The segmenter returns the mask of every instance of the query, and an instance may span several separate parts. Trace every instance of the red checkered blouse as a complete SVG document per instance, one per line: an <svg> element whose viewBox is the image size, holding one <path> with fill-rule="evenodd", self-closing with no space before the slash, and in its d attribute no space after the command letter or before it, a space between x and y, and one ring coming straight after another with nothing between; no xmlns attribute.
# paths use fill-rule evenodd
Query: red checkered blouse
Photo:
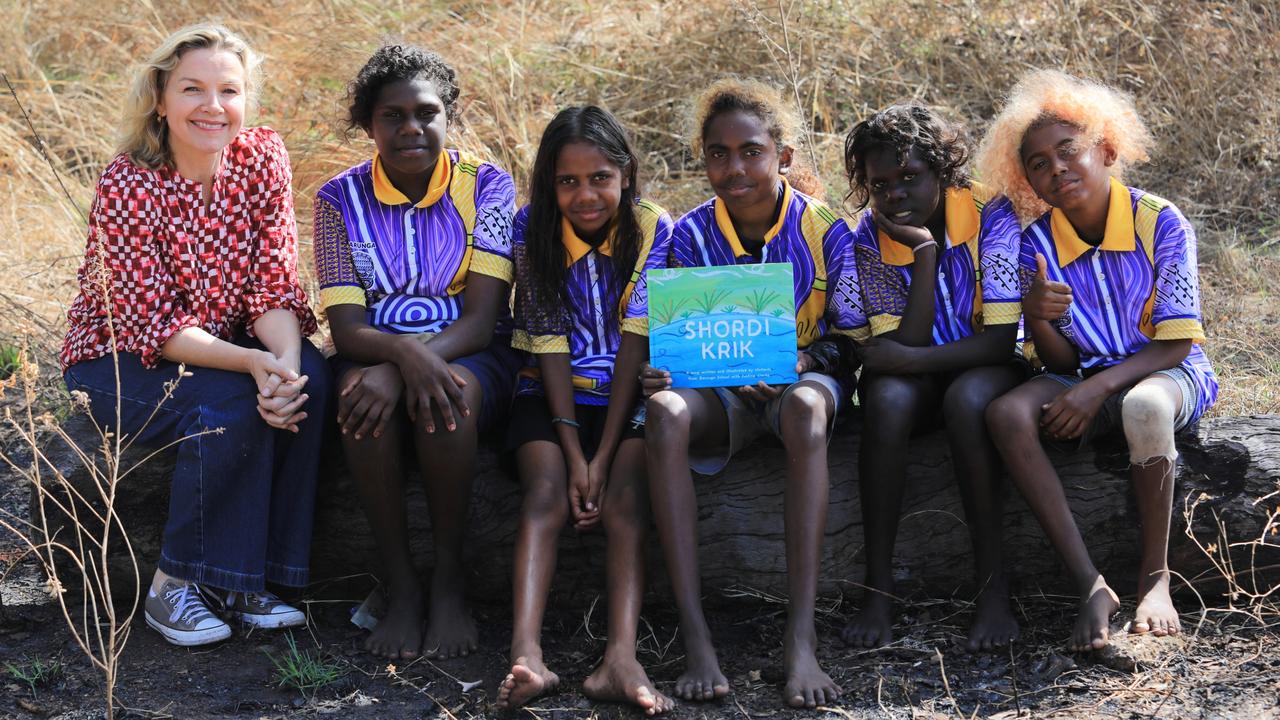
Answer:
<svg viewBox="0 0 1280 720"><path fill-rule="evenodd" d="M172 335L188 327L199 327L226 341L242 330L252 333L252 323L269 309L284 308L298 316L304 337L316 331L316 323L297 275L297 239L289 161L283 141L275 131L264 127L243 130L225 149L208 205L201 200L201 184L181 177L172 167L150 170L135 166L126 155L117 156L100 177L89 221L89 234L84 261L78 273L80 291L68 312L69 326L60 357L62 368L111 353L113 330L116 350L138 354L145 367L153 367L162 359L161 348Z"/></svg>

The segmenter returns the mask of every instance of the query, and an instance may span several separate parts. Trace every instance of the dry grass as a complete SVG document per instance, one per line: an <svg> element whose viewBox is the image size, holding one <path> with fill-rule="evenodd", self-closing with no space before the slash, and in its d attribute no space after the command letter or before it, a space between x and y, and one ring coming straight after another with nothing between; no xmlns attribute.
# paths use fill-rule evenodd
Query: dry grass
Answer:
<svg viewBox="0 0 1280 720"><path fill-rule="evenodd" d="M453 143L494 158L520 178L526 174L542 126L560 106L590 101L612 108L636 134L648 194L676 213L690 208L709 192L683 145L685 103L714 76L739 73L784 85L812 125L810 151L833 200L844 196L839 153L843 130L871 110L902 98L924 101L968 122L976 134L1014 78L1028 66L1057 66L1106 80L1134 92L1159 141L1152 164L1133 173L1133 181L1179 203L1201 230L1209 349L1225 381L1218 414L1276 411L1280 406L1275 297L1280 194L1280 10L1273 2L1206 2L1190 5L1174 0L1055 0L1031 5L1003 0L885 3L880 0L846 0L823 3L681 0L657 4L632 0L601 4L530 1L435 4L325 0L241 4L222 0L120 3L1 1L0 56L77 207L65 200L11 96L0 99L0 267L6 268L0 291L0 344L27 336L51 372L85 237L80 212L88 208L97 174L112 154L112 131L129 64L182 24L217 16L246 35L267 57L259 121L283 132L293 158L302 243L309 247L310 197L325 178L368 155L368 141L344 138L340 121L345 83L383 37L399 37L437 49L459 67L463 86L463 126L453 133Z"/></svg>

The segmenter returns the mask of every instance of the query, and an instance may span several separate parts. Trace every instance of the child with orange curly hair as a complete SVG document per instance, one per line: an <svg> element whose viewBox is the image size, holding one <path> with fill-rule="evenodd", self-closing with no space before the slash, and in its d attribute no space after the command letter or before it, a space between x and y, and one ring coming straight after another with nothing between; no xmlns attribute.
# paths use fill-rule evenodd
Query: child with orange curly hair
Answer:
<svg viewBox="0 0 1280 720"><path fill-rule="evenodd" d="M1194 230L1172 203L1120 182L1123 169L1145 160L1152 140L1131 99L1114 89L1056 71L1030 72L1014 87L1007 105L989 128L976 161L983 176L1010 197L1023 218L1037 218L1023 233L1020 264L1025 291L1023 305L1028 353L1048 370L988 405L986 421L1012 477L1066 565L1081 596L1070 644L1072 650L1100 649L1108 643L1110 617L1121 608L1119 600L1091 560L1058 477L1043 448L1042 439L1083 442L1121 429L1127 441L1143 542L1137 606L1131 633L1178 634L1180 619L1170 597L1167 555L1176 454L1174 433L1196 422L1217 398L1217 379L1204 352Z"/></svg>

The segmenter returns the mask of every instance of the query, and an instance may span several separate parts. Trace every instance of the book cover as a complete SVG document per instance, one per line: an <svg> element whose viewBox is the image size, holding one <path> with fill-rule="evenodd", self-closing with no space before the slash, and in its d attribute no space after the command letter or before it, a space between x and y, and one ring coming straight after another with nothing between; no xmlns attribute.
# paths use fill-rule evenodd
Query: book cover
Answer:
<svg viewBox="0 0 1280 720"><path fill-rule="evenodd" d="M788 262L746 265L648 270L650 365L671 372L673 387L735 387L763 381L769 384L788 384L796 381L797 343L792 267Z"/></svg>

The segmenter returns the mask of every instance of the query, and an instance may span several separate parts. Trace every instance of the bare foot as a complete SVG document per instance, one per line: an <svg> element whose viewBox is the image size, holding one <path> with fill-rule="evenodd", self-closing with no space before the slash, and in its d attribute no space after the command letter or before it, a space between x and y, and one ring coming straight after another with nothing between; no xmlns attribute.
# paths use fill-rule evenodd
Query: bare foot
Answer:
<svg viewBox="0 0 1280 720"><path fill-rule="evenodd" d="M431 592L431 601L428 626L423 643L424 652L433 659L445 659L466 656L477 649L478 635L474 621L467 608L460 581L446 581L433 577Z"/></svg>
<svg viewBox="0 0 1280 720"><path fill-rule="evenodd" d="M1110 617L1121 608L1118 598L1108 585L1102 575L1098 575L1088 592L1081 598L1079 612L1073 628L1070 649L1079 652L1101 649L1107 645L1109 640L1109 627Z"/></svg>
<svg viewBox="0 0 1280 720"><path fill-rule="evenodd" d="M1181 630L1179 615L1173 605L1169 591L1169 577L1167 571L1155 574L1155 579L1146 581L1149 587L1140 587L1138 605L1135 614L1135 618L1130 631L1135 634L1143 634L1149 632L1158 637L1178 634Z"/></svg>
<svg viewBox="0 0 1280 720"><path fill-rule="evenodd" d="M403 590L393 587L388 590L388 609L364 643L364 648L375 655L396 660L410 660L418 657L421 651L423 616L423 602L421 587L416 582L407 585Z"/></svg>
<svg viewBox="0 0 1280 720"><path fill-rule="evenodd" d="M841 689L821 668L812 650L793 650L787 648L785 661L787 679L784 690L784 700L791 708L813 708L835 702L840 697Z"/></svg>
<svg viewBox="0 0 1280 720"><path fill-rule="evenodd" d="M696 643L691 648L686 641L686 671L676 680L675 695L681 699L692 701L707 701L725 697L729 690L728 680L721 671L714 648L708 643Z"/></svg>
<svg viewBox="0 0 1280 720"><path fill-rule="evenodd" d="M1004 582L992 580L980 593L976 601L974 614L970 628L966 647L970 652L989 651L1006 646L1018 638L1020 633L1017 621L1010 607L1007 586Z"/></svg>
<svg viewBox="0 0 1280 720"><path fill-rule="evenodd" d="M675 707L674 701L656 690L642 667L633 656L613 659L606 654L606 658L601 664L583 683L583 694L594 700L609 702L629 702L641 708L647 715L652 716L666 713Z"/></svg>
<svg viewBox="0 0 1280 720"><path fill-rule="evenodd" d="M868 589L862 610L843 630L842 639L848 646L873 648L886 645L893 641L892 622L892 601L886 594Z"/></svg>
<svg viewBox="0 0 1280 720"><path fill-rule="evenodd" d="M511 670L499 687L497 704L500 709L507 710L519 708L539 696L553 692L559 685L559 677L545 667L541 660L519 657L512 666Z"/></svg>

